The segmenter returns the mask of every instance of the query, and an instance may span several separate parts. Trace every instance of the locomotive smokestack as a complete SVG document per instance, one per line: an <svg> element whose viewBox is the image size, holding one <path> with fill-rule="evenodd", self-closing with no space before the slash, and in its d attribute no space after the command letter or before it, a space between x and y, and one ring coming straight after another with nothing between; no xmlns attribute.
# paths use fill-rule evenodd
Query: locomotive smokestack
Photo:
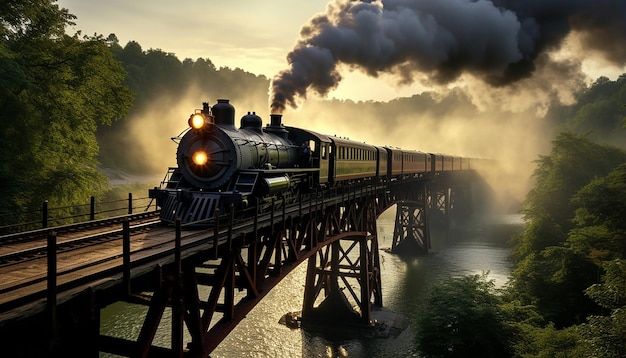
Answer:
<svg viewBox="0 0 626 358"><path fill-rule="evenodd" d="M271 133L282 137L286 139L288 135L288 132L282 124L282 115L280 114L270 114L270 125L269 125L265 128L265 132Z"/></svg>
<svg viewBox="0 0 626 358"><path fill-rule="evenodd" d="M281 127L282 125L282 115L280 114L272 114L270 115L271 123L270 125L273 127Z"/></svg>

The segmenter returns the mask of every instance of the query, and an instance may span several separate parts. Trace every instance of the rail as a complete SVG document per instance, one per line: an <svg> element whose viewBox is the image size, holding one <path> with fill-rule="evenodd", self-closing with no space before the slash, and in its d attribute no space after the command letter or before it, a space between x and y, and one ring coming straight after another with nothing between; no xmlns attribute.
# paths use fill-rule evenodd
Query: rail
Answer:
<svg viewBox="0 0 626 358"><path fill-rule="evenodd" d="M129 193L127 199L120 199L108 201L97 202L94 196L91 197L89 203L85 204L66 206L50 207L47 199L42 202L41 208L34 210L0 214L0 235L4 235L69 224L79 223L128 214L133 214L136 210L147 212L151 210L156 211L157 209L156 204L152 198L146 197L133 198L132 193Z"/></svg>

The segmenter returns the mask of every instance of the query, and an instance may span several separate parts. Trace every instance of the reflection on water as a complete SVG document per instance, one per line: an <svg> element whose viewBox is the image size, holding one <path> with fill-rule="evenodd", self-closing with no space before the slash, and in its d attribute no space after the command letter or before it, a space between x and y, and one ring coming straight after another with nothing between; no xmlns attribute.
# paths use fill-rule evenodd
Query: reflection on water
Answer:
<svg viewBox="0 0 626 358"><path fill-rule="evenodd" d="M407 260L380 250L381 262L383 303L386 308L405 315L411 322L415 322L417 308L429 286L444 278L472 274L481 274L489 270L489 278L494 279L499 287L506 282L511 269L508 257L510 250L507 244L508 239L521 228L521 217L517 215L486 217L455 225L448 231L434 231L431 236L432 240L431 252L426 256ZM291 273L264 298L212 353L210 357L307 357L417 357L414 342L414 326L410 327L397 337L384 339L334 339L296 329L291 329L278 323L283 314L301 310L306 270L306 264L302 264ZM102 311L101 330L103 334L132 338L137 338L146 308L117 303ZM393 235L393 216L385 215L378 223L380 249L390 248ZM159 345L169 346L169 328L166 323L158 332L156 340ZM165 311L164 319L167 323L169 310ZM100 357L112 357L102 353Z"/></svg>

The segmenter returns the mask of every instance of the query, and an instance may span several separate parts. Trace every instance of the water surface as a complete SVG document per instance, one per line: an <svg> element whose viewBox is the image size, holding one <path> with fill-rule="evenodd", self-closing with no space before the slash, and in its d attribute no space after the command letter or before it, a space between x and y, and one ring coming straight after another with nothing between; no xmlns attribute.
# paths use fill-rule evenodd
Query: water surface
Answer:
<svg viewBox="0 0 626 358"><path fill-rule="evenodd" d="M430 286L447 277L487 272L499 287L506 282L511 270L511 264L508 259L510 249L507 242L511 235L521 229L521 219L518 215L478 217L471 221L454 224L450 230L434 230L432 234L432 248L428 255L411 259L404 259L381 250L381 271L383 302L385 307L406 316L410 323L409 328L395 338L377 339L334 338L297 329L291 329L278 323L283 314L301 310L305 279L306 263L299 266L268 294L210 355L214 358L247 357L290 358L311 357L417 357L414 337L417 308ZM101 331L105 334L136 339L147 308L118 303L102 310ZM377 224L380 249L390 248L393 235L393 213L386 213ZM165 324L158 332L156 340L159 345L169 346L169 325ZM164 323L168 320L169 310L165 311ZM102 353L100 357L112 357Z"/></svg>

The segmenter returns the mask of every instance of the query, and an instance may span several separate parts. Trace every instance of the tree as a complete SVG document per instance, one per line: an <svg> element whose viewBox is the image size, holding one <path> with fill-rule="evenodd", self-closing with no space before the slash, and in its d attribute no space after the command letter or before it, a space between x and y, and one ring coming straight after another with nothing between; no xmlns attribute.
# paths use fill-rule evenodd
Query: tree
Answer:
<svg viewBox="0 0 626 358"><path fill-rule="evenodd" d="M575 221L578 227L570 233L568 240L574 250L578 251L596 265L602 274L601 282L593 284L585 290L586 296L593 300L602 310L601 314L590 316L587 323L581 326L580 331L588 348L588 357L626 357L626 243L624 239L626 235L626 164L622 164L606 176L595 179L576 194L573 201L577 206Z"/></svg>
<svg viewBox="0 0 626 358"><path fill-rule="evenodd" d="M593 299L602 307L607 310L609 314L591 316L588 323L581 326L580 331L585 341L588 352L587 357L608 358L626 357L626 260L617 259L604 263L605 273L601 283L593 285L586 290L586 294Z"/></svg>
<svg viewBox="0 0 626 358"><path fill-rule="evenodd" d="M570 233L569 240L572 246L593 259L597 264L601 265L603 261L626 258L626 242L623 237L626 233L626 164L622 164L606 176L597 178L581 189L572 199L572 203L577 206L574 221L578 227Z"/></svg>
<svg viewBox="0 0 626 358"><path fill-rule="evenodd" d="M420 311L418 339L419 350L427 357L503 357L512 356L512 330L505 322L503 313L499 307L500 299L496 294L493 280L487 280L485 275L470 275L455 279L450 278L434 286L426 299L424 308Z"/></svg>
<svg viewBox="0 0 626 358"><path fill-rule="evenodd" d="M534 175L536 183L529 193L524 203L523 211L529 223L525 229L516 239L512 257L516 264L513 274L514 286L520 296L526 298L526 303L536 303L541 314L549 321L553 321L558 328L585 321L587 315L598 313L598 306L582 293L586 288L599 280L599 271L596 265L588 259L587 253L575 249L569 239L571 230L576 229L575 215L578 204L571 199L596 177L604 177L620 164L626 162L626 153L615 147L593 143L584 136L563 133L554 140L550 155L541 157Z"/></svg>
<svg viewBox="0 0 626 358"><path fill-rule="evenodd" d="M107 185L106 178L96 170L98 150L95 134L97 124L108 124L125 117L133 96L123 82L125 73L119 63L113 58L104 38L97 36L80 38L80 33L70 36L65 34L65 25L71 25L75 17L49 0L6 0L0 6L0 62L9 70L0 70L0 190L0 210L7 212L39 208L43 199L48 199L56 206L62 206L88 203L89 196L99 194Z"/></svg>
<svg viewBox="0 0 626 358"><path fill-rule="evenodd" d="M588 133L593 140L605 143L613 143L618 144L623 143L626 138L626 131L624 127L624 103L626 103L626 75L621 75L618 79L612 81L605 77L599 77L587 90L580 92L577 96L577 102L566 109L565 113L561 118L566 119L563 123L563 130L579 133Z"/></svg>

